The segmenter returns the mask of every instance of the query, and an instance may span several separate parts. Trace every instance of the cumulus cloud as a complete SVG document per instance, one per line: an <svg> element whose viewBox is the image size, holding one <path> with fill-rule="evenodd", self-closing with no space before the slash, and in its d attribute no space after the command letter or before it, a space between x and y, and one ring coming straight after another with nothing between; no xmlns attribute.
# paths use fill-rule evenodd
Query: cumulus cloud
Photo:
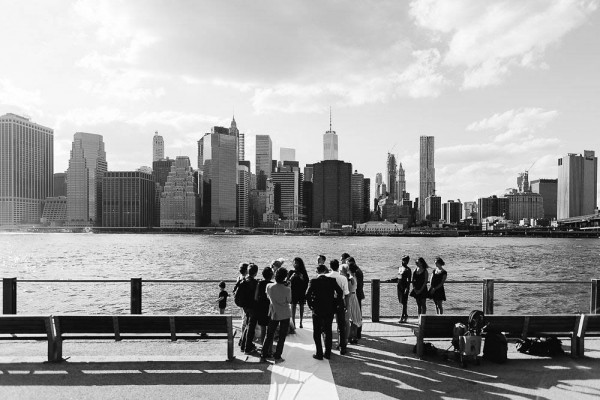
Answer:
<svg viewBox="0 0 600 400"><path fill-rule="evenodd" d="M27 112L31 112L36 111L43 102L40 91L38 90L30 90L24 89L13 84L11 80L3 78L0 78L0 104L2 104L17 107Z"/></svg>
<svg viewBox="0 0 600 400"><path fill-rule="evenodd" d="M504 131L495 137L495 142L504 142L526 133L531 133L543 128L557 117L558 113L556 110L547 111L540 108L523 108L509 110L503 113L497 113L485 119L471 123L467 127L467 131L479 131L483 130Z"/></svg>

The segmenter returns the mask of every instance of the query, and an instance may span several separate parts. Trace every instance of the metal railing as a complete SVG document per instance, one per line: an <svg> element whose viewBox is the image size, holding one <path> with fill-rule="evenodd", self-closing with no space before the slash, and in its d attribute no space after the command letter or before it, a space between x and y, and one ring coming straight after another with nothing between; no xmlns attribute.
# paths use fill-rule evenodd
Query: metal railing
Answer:
<svg viewBox="0 0 600 400"><path fill-rule="evenodd" d="M3 314L36 313L109 312L139 314L143 313L217 313L218 280L162 280L137 278L118 280L110 279L60 280L4 278L2 288ZM487 314L507 314L600 313L600 293L598 279L587 281L517 281L488 279L482 280L448 281L444 284L447 300L444 304L444 313L467 313L474 309L481 309ZM396 283L374 279L365 283L365 298L363 302L363 316L376 322L381 318L400 317L401 310L396 291ZM240 310L234 303L230 292L226 312L235 315L241 315ZM416 315L416 302L409 297L409 315ZM428 313L436 313L433 301L428 301ZM235 281L225 281L231 288ZM304 307L305 317L309 312L308 307ZM17 302L17 288L19 288L19 302Z"/></svg>

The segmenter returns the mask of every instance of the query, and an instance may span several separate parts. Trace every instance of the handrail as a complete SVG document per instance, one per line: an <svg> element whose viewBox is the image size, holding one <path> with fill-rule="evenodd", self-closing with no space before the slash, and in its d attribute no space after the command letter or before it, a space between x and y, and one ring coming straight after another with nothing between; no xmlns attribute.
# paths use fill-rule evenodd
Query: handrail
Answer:
<svg viewBox="0 0 600 400"><path fill-rule="evenodd" d="M131 279L18 279L19 282L30 283L129 283ZM222 281L229 283L236 282L236 280L230 279L219 280L197 279L143 279L143 283L218 283ZM533 284L537 283L550 284L585 284L589 283L589 280L572 280L568 281L556 280L514 280L494 279L494 282L499 283L520 283ZM483 279L478 280L448 280L444 283L457 284L481 284ZM379 281L383 284L392 284L397 282ZM373 280L365 280L365 282L369 282Z"/></svg>

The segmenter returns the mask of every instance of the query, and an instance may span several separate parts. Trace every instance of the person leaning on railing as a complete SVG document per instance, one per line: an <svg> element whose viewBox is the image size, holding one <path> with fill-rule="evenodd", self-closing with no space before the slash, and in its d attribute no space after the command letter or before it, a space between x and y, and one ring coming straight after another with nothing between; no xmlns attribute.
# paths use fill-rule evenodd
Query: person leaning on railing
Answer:
<svg viewBox="0 0 600 400"><path fill-rule="evenodd" d="M408 265L410 258L407 254L402 257L402 263L398 270L398 277L390 279L384 282L397 283L397 294L399 303L402 305L402 313L399 322L400 323L406 322L408 318L407 310L408 294L409 296L411 277L411 271Z"/></svg>
<svg viewBox="0 0 600 400"><path fill-rule="evenodd" d="M427 286L428 278L428 265L422 257L419 257L416 262L417 268L413 273L412 280L413 288L410 294L417 301L418 314L426 314L426 302L428 294Z"/></svg>

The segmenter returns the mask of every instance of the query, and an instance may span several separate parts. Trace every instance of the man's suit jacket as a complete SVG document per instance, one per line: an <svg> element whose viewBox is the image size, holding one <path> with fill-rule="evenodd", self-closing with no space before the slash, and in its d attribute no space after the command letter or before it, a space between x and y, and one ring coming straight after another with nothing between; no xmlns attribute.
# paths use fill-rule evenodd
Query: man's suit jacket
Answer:
<svg viewBox="0 0 600 400"><path fill-rule="evenodd" d="M331 316L336 312L336 308L339 306L343 307L343 291L338 285L335 278L328 277L325 275L319 275L318 277L310 280L306 295L307 302L313 313L319 316ZM337 292L337 299L333 296Z"/></svg>

